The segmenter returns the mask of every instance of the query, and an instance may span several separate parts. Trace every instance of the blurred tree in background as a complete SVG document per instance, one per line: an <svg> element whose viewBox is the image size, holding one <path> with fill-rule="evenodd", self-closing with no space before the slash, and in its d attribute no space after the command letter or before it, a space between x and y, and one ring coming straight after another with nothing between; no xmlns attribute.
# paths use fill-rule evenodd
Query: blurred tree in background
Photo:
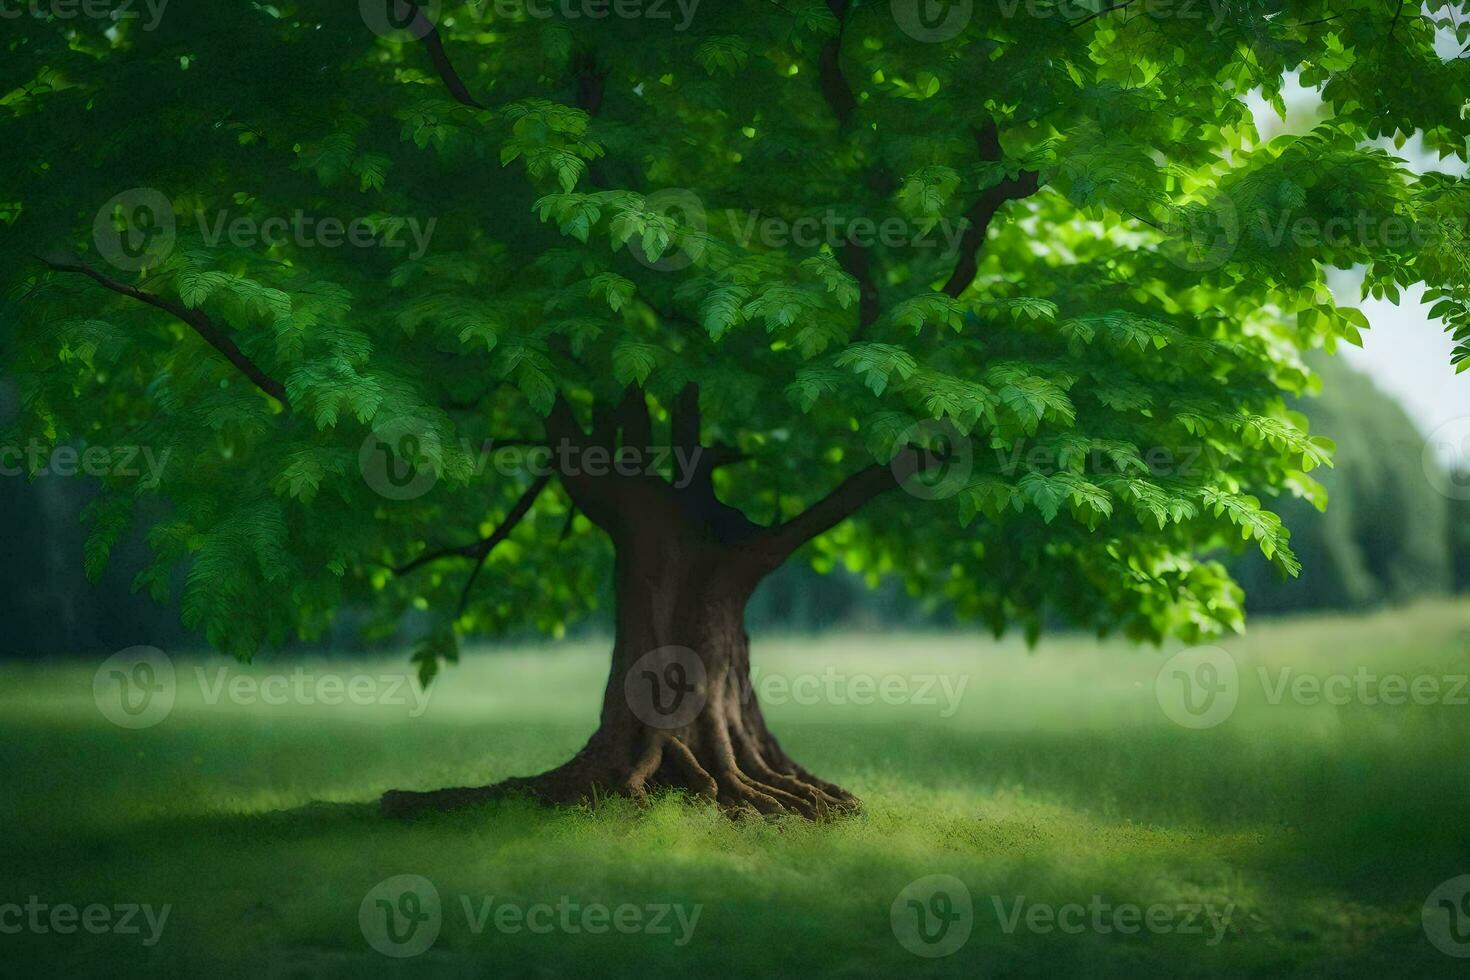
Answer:
<svg viewBox="0 0 1470 980"><path fill-rule="evenodd" d="M1320 478L1333 503L1323 514L1299 499L1282 499L1277 506L1293 531L1293 542L1305 566L1300 578L1286 581L1266 563L1242 556L1233 563L1233 571L1247 591L1249 609L1260 612L1348 609L1448 592L1452 586L1451 501L1436 490L1427 477L1423 457L1425 441L1401 407L1364 376L1329 358L1319 358L1313 365L1324 381L1321 397L1299 401L1295 407L1338 440L1337 467Z"/></svg>

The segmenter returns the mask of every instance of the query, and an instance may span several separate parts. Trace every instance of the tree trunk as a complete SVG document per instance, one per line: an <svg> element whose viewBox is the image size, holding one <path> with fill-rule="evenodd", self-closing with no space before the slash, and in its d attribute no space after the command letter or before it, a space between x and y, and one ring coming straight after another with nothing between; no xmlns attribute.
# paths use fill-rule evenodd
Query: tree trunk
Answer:
<svg viewBox="0 0 1470 980"><path fill-rule="evenodd" d="M429 809L447 809L511 795L527 795L551 804L571 804L612 794L642 799L653 789L678 789L702 796L728 809L799 814L813 819L858 805L855 796L813 776L789 758L767 728L749 680L748 637L744 628L744 608L761 575L740 551L674 521L658 519L616 535L616 634L599 727L579 753L560 767L536 776L514 778L498 785L423 793L391 792L383 797L384 812L398 817Z"/></svg>

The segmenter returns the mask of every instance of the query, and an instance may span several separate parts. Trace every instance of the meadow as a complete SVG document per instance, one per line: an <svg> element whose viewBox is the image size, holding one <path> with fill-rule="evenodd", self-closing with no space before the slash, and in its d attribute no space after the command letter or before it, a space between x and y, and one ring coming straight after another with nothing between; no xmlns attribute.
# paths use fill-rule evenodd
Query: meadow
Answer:
<svg viewBox="0 0 1470 980"><path fill-rule="evenodd" d="M93 692L97 661L0 667L0 974L47 976L558 976L1371 977L1463 975L1464 963L1435 947L1420 910L1440 884L1470 872L1470 769L1464 762L1470 734L1470 606L1440 602L1370 615L1263 621L1220 645L1238 667L1234 710L1209 728L1171 721L1156 681L1181 644L1154 649L1063 635L1036 647L969 634L754 637L755 683L772 726L796 759L862 796L862 812L831 823L731 818L673 796L643 808L618 799L556 812L515 800L401 824L380 818L374 802L384 789L479 784L556 765L576 750L594 726L607 664L603 642L472 651L419 701L407 693L405 657L260 661L245 668L215 657L174 654L176 700L158 724L129 730L104 718ZM387 957L372 946L361 917L379 883L404 874L428 879L442 902L435 941L417 956ZM955 928L969 935L950 956L918 956L900 936L905 889L936 874L961 882L973 910ZM143 905L169 916L132 934L89 930L40 910L17 932L3 905L56 907ZM632 908L622 928L584 913ZM1460 920L1442 924L1440 940L1455 943Z"/></svg>

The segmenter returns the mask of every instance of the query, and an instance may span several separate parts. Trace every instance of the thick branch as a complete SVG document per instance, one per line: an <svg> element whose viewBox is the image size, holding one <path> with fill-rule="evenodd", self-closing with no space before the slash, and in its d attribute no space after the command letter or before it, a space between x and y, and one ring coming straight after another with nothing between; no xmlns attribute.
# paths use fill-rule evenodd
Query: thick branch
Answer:
<svg viewBox="0 0 1470 980"><path fill-rule="evenodd" d="M857 101L841 68L840 57L848 5L848 0L828 0L828 5L839 25L837 33L823 44L819 57L819 77L822 94L840 124L845 126L857 107Z"/></svg>
<svg viewBox="0 0 1470 980"><path fill-rule="evenodd" d="M651 422L646 398L640 386L632 385L626 389L623 401L617 411L618 425L622 434L622 445L626 447L636 447L641 454L647 452L652 444Z"/></svg>
<svg viewBox="0 0 1470 980"><path fill-rule="evenodd" d="M112 278L83 262L60 262L37 257L39 261L54 271L84 275L111 291L140 301L168 313L192 328L198 336L224 356L259 389L284 404L289 405L285 386L268 375L242 352L230 337L223 331L201 310L192 310L158 295L141 290Z"/></svg>
<svg viewBox="0 0 1470 980"><path fill-rule="evenodd" d="M584 468L578 467L561 474L562 484L575 506L597 525L609 531L617 525L620 505L619 482L589 475ZM566 398L559 393L545 421L548 443L559 451L563 447L581 450L589 444L589 437Z"/></svg>
<svg viewBox="0 0 1470 980"><path fill-rule="evenodd" d="M756 536L749 547L761 574L774 570L802 545L839 524L873 499L899 485L891 465L873 464L847 478L826 496L795 517Z"/></svg>
<svg viewBox="0 0 1470 980"><path fill-rule="evenodd" d="M837 257L842 268L856 280L859 288L858 327L853 336L854 340L858 339L866 329L878 319L879 311L878 293L871 266L871 257L868 249L848 240L841 245Z"/></svg>
<svg viewBox="0 0 1470 980"><path fill-rule="evenodd" d="M697 384L689 383L682 388L676 397L670 414L671 440L672 447L690 454L696 452L700 446L702 425L699 402L700 394Z"/></svg>
<svg viewBox="0 0 1470 980"><path fill-rule="evenodd" d="M392 569L396 576L408 574L426 565L445 558L458 557L467 558L482 563L499 543L504 541L526 515L537 498L549 482L553 474L546 473L536 479L517 501L500 525L487 537L463 546L428 552L412 561Z"/></svg>
<svg viewBox="0 0 1470 980"><path fill-rule="evenodd" d="M1023 171L1016 179L1005 178L998 184L986 190L965 215L968 225L960 241L955 267L942 291L952 297L958 297L973 281L977 272L980 252L990 225L996 214L1006 202L1027 197L1036 192L1039 186L1039 176L1033 171ZM975 133L981 160L989 162L999 162L1003 156L997 127L993 124Z"/></svg>
<svg viewBox="0 0 1470 980"><path fill-rule="evenodd" d="M578 58L576 66L577 82L577 104L590 116L597 116L600 112L605 93L605 84L609 69L597 70L594 56L589 52Z"/></svg>
<svg viewBox="0 0 1470 980"><path fill-rule="evenodd" d="M408 30L422 41L432 63L444 84L456 101L468 107L482 109L487 108L474 98L449 58L437 28L422 9L416 7L414 18Z"/></svg>

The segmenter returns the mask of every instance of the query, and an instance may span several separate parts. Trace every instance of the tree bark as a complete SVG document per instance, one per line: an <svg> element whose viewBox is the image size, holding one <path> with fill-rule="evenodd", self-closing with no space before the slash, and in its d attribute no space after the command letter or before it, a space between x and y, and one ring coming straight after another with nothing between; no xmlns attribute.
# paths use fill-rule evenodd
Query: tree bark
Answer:
<svg viewBox="0 0 1470 980"><path fill-rule="evenodd" d="M743 614L751 592L768 569L769 554L719 540L675 514L653 513L616 530L616 628L611 667L598 729L572 760L549 772L492 785L418 793L395 791L382 797L383 812L398 817L520 795L563 806L613 795L642 799L656 789L684 790L734 811L799 814L814 820L858 805L853 794L812 775L788 757L766 725L749 679L749 649Z"/></svg>

